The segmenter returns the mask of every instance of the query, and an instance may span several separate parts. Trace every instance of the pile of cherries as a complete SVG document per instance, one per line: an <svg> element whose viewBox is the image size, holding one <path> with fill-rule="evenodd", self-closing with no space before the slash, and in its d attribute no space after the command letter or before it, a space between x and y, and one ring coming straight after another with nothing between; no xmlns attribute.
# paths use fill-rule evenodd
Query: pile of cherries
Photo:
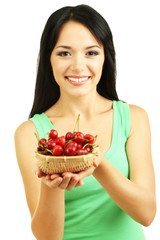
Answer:
<svg viewBox="0 0 160 240"><path fill-rule="evenodd" d="M97 136L94 137L93 135L89 134L84 134L81 132L67 132L65 136L62 136L58 137L58 132L54 129L52 129L48 134L48 139L42 138L38 140L38 145L37 152L43 154L47 155L60 156L69 156L84 155L90 153L92 153L94 148L95 148L95 141Z"/></svg>

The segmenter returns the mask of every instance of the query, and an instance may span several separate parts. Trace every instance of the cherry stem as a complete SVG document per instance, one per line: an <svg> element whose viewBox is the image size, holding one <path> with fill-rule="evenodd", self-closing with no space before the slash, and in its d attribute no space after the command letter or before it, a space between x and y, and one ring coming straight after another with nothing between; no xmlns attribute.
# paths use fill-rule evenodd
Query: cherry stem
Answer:
<svg viewBox="0 0 160 240"><path fill-rule="evenodd" d="M39 142L39 139L40 141L38 134L34 132L34 134Z"/></svg>
<svg viewBox="0 0 160 240"><path fill-rule="evenodd" d="M78 124L78 132L79 130L79 123L80 115L79 113L74 127L73 133L74 133L77 126Z"/></svg>
<svg viewBox="0 0 160 240"><path fill-rule="evenodd" d="M95 142L98 136L97 134L94 138L94 142Z"/></svg>
<svg viewBox="0 0 160 240"><path fill-rule="evenodd" d="M71 139L67 141L64 147L64 151L65 149L69 143L73 141L73 139Z"/></svg>
<svg viewBox="0 0 160 240"><path fill-rule="evenodd" d="M78 114L78 120L77 118L78 124L78 133L80 130L80 120L79 122L80 118L80 114Z"/></svg>
<svg viewBox="0 0 160 240"><path fill-rule="evenodd" d="M94 145L95 144L87 143L82 147L83 150L86 146L90 146L93 147Z"/></svg>
<svg viewBox="0 0 160 240"><path fill-rule="evenodd" d="M46 151L51 153L53 156L53 154L52 150L46 149Z"/></svg>
<svg viewBox="0 0 160 240"><path fill-rule="evenodd" d="M47 135L47 139L49 139L49 132L47 133L42 134L38 135L38 134L34 132L34 134L39 142L40 138L39 136L42 136Z"/></svg>
<svg viewBox="0 0 160 240"><path fill-rule="evenodd" d="M47 134L47 141L49 138L49 131Z"/></svg>

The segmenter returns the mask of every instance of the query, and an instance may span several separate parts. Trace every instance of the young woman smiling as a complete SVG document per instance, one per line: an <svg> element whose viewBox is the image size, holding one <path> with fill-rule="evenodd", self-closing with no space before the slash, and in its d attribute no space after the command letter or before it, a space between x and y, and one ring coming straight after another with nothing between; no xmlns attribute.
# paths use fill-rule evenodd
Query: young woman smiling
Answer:
<svg viewBox="0 0 160 240"><path fill-rule="evenodd" d="M154 173L151 154L151 143L150 128L147 113L142 108L119 101L115 86L116 73L115 54L111 31L103 17L92 8L85 5L80 5L75 7L64 7L51 15L46 24L42 36L39 56L37 78L34 101L29 120L21 124L17 129L15 135L15 142L17 158L24 184L28 205L32 218L31 225L33 233L38 240L70 240L74 239L111 240L141 240L145 238L141 225L149 226L153 220L156 212ZM97 142L99 146L99 154L93 166L84 171L76 173L67 172L60 174L45 175L39 169L35 170L36 162L34 152L38 143L33 135L36 130L40 136L55 128L61 136L71 130L79 113L81 117L81 125L84 133L98 135Z"/></svg>
<svg viewBox="0 0 160 240"><path fill-rule="evenodd" d="M82 96L91 102L96 93L96 87L98 83L101 76L104 60L104 52L103 45L97 41L93 35L83 24L73 21L69 21L63 25L59 34L58 40L52 52L50 59L54 77L57 83L60 87L60 92L61 98L58 100L61 102L67 102L63 100L68 96L71 98L69 101L71 105L74 100L73 98ZM82 108L87 104L83 104ZM72 106L70 111L73 111Z"/></svg>

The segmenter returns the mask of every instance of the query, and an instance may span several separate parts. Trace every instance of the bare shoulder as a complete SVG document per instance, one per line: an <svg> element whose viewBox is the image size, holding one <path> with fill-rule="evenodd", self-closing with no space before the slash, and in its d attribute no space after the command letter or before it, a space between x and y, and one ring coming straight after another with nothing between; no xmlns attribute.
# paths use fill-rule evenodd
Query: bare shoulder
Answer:
<svg viewBox="0 0 160 240"><path fill-rule="evenodd" d="M36 131L36 128L32 121L29 120L24 122L20 125L19 125L15 132L15 137L14 135L15 143L15 147L17 155L17 158L18 162L23 159L25 158L23 157L18 157L20 156L27 155L29 154L28 151L29 150L33 152L35 149L37 144L37 140L35 135Z"/></svg>
<svg viewBox="0 0 160 240"><path fill-rule="evenodd" d="M146 110L139 106L131 104L129 104L130 112L133 117L146 117L144 118L148 117L148 115L146 111Z"/></svg>
<svg viewBox="0 0 160 240"><path fill-rule="evenodd" d="M36 129L36 128L32 121L29 120L24 122L20 125L19 125L15 132L15 147L17 155L17 158L18 162L21 161L23 161L24 157L22 156L26 156L29 155L29 151L31 155L31 151L33 153L36 148L37 142L36 135L35 137Z"/></svg>
<svg viewBox="0 0 160 240"><path fill-rule="evenodd" d="M36 131L36 130L35 126L31 120L29 120L24 122L18 126L15 132L15 138L20 137L18 136L22 136L22 134L29 134L31 132Z"/></svg>
<svg viewBox="0 0 160 240"><path fill-rule="evenodd" d="M149 121L148 112L147 114L146 110L139 106L131 104L129 104L130 113L131 121L131 128L130 135L135 131L141 128L148 128L148 130L150 126L149 125Z"/></svg>

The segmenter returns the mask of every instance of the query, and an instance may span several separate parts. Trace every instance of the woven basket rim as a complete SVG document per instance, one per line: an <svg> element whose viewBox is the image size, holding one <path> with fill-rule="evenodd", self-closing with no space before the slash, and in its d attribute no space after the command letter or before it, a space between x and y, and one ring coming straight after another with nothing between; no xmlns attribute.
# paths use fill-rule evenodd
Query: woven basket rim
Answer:
<svg viewBox="0 0 160 240"><path fill-rule="evenodd" d="M66 162L67 160L70 161L83 161L87 160L91 158L95 158L95 154L94 153L84 154L86 155L70 156L56 156L44 155L40 153L36 153L36 157L38 160L47 161L62 161Z"/></svg>

